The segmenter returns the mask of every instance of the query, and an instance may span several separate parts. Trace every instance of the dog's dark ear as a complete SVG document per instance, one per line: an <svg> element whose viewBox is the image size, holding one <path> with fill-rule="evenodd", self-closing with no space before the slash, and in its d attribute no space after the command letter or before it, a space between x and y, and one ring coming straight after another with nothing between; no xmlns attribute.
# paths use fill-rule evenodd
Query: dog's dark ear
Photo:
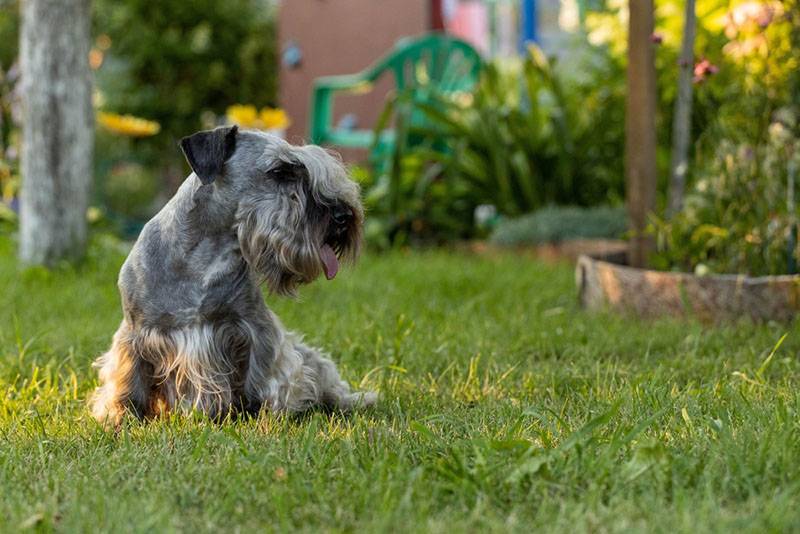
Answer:
<svg viewBox="0 0 800 534"><path fill-rule="evenodd" d="M191 168L204 185L211 183L222 174L224 163L234 152L236 145L236 135L239 128L235 125L230 127L219 127L213 130L201 131L180 140L180 146Z"/></svg>

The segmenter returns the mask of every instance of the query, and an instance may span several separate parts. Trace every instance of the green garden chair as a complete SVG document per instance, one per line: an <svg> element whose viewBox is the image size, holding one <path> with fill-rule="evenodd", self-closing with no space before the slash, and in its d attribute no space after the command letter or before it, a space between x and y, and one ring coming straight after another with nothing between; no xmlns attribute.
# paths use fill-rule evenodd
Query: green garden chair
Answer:
<svg viewBox="0 0 800 534"><path fill-rule="evenodd" d="M349 148L362 148L370 150L370 162L379 167L392 152L396 142L396 132L390 128L384 129L355 129L337 128L332 125L334 92L368 93L377 79L387 73L392 73L395 83L395 92L410 97L405 101L435 104L432 95L453 96L471 91L478 82L482 63L479 53L467 42L442 33L431 33L418 37L410 37L399 40L391 51L369 68L357 74L317 78L314 84L310 122L311 142ZM401 120L407 125L420 126L424 119L423 114L413 111L413 106L398 106L391 109L395 120Z"/></svg>

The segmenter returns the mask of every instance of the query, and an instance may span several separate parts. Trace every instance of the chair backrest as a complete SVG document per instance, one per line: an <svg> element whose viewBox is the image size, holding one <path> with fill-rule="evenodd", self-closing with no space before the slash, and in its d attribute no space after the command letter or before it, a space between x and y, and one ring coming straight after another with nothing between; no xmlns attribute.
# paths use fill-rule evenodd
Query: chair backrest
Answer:
<svg viewBox="0 0 800 534"><path fill-rule="evenodd" d="M386 152L395 145L396 133L407 139L409 134L393 131L391 125L418 126L425 124L425 115L413 105L422 102L435 104L435 96L448 96L471 92L479 81L483 64L481 57L475 49L465 41L442 33L431 33L416 37L409 37L399 40L392 50L368 68L358 73L347 75L322 77L315 80L310 121L311 142L337 144L341 146L364 148L372 146L373 159L378 159L377 152ZM397 98L390 100L377 128L383 132L376 137L373 130L359 130L353 131L332 127L333 109L333 93L339 91L361 92L365 89L369 90L377 79L391 74L394 78Z"/></svg>
<svg viewBox="0 0 800 534"><path fill-rule="evenodd" d="M375 65L373 72L377 75L389 69L393 73L398 91L431 89L444 94L463 91L469 91L478 83L482 62L481 56L470 44L457 38L441 33L432 33L419 37L412 37L401 39L390 53Z"/></svg>

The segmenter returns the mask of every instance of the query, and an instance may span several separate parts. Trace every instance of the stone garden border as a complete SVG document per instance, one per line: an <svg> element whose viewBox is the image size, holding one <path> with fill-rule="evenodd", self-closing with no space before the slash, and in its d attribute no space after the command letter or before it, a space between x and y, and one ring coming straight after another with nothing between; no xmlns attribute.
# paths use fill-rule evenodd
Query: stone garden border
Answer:
<svg viewBox="0 0 800 534"><path fill-rule="evenodd" d="M749 318L756 322L792 320L800 310L800 275L765 276L752 278L744 275L698 275L633 268L582 255L578 258L575 272L581 306L589 310L606 309L629 312L644 317L670 316L679 317L695 317L705 322L734 321L743 318Z"/></svg>

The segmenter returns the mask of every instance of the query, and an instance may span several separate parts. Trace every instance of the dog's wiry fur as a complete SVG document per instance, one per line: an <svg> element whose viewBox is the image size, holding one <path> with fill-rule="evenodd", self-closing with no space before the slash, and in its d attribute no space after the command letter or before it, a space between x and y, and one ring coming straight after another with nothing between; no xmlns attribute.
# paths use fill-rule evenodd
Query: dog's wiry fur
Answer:
<svg viewBox="0 0 800 534"><path fill-rule="evenodd" d="M96 361L101 381L91 400L93 417L105 423L118 424L126 412L142 419L178 409L198 409L213 417L242 411L254 413L261 409L295 412L318 406L346 410L375 402L375 393L354 393L340 377L334 364L321 352L302 343L299 337L285 330L276 316L265 305L258 285L265 283L273 294L292 295L299 284L311 282L323 272L322 248L327 243L340 259L353 261L358 255L363 217L357 185L349 179L341 162L317 146L293 146L273 136L232 127L200 132L183 140L181 145L194 171L164 208L144 228L120 272L119 281L124 317L110 349Z"/></svg>

